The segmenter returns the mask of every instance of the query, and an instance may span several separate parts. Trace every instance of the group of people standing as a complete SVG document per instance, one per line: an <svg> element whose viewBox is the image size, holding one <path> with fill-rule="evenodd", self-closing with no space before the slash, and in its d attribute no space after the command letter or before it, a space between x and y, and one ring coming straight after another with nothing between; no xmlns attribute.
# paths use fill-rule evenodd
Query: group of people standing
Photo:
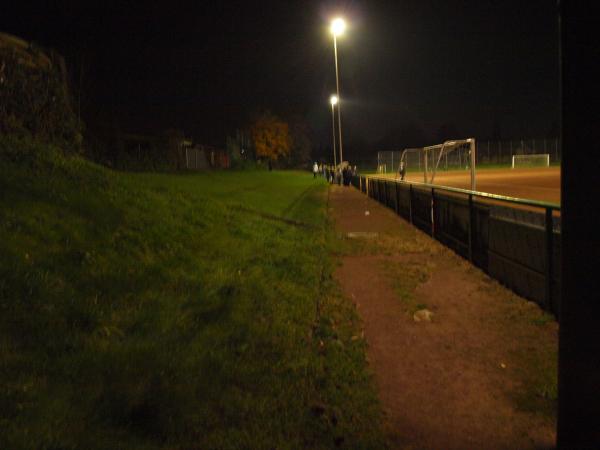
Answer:
<svg viewBox="0 0 600 450"><path fill-rule="evenodd" d="M357 166L351 166L347 163L338 166L323 164L318 164L316 161L313 166L313 175L315 179L318 176L322 176L331 184L337 183L339 185L349 186L351 183L352 177L357 174Z"/></svg>

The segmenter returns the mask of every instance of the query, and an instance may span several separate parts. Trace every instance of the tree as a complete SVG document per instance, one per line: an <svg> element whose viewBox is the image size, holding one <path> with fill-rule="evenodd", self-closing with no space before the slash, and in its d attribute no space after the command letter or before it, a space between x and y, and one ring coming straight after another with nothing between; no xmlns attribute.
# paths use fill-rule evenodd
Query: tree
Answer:
<svg viewBox="0 0 600 450"><path fill-rule="evenodd" d="M310 137L310 131L308 125L301 118L297 117L292 119L290 126L291 147L288 161L291 166L298 167L302 167L308 165L311 159L312 145Z"/></svg>
<svg viewBox="0 0 600 450"><path fill-rule="evenodd" d="M67 73L64 58L54 51L43 51L17 37L0 33L0 134L28 135L45 142L51 142L63 146L65 151L80 152L82 141L81 127L73 110L67 80Z"/></svg>
<svg viewBox="0 0 600 450"><path fill-rule="evenodd" d="M261 158L267 158L275 162L280 156L285 156L289 154L291 146L291 141L288 124L276 116L268 112L263 112L255 118L250 128L250 132L254 146L256 157Z"/></svg>

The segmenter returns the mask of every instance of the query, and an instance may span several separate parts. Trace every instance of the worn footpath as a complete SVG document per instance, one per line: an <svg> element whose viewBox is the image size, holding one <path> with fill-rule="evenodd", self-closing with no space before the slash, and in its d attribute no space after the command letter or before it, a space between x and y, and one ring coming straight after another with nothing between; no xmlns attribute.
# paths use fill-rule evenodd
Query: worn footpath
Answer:
<svg viewBox="0 0 600 450"><path fill-rule="evenodd" d="M403 449L534 449L554 448L555 439L557 324L552 317L544 313L534 304L514 295L467 262L378 203L351 187L331 186L330 191L330 215L335 223L340 245L339 264L335 274L345 296L355 304L362 319L370 364L385 413L385 427L392 447Z"/></svg>

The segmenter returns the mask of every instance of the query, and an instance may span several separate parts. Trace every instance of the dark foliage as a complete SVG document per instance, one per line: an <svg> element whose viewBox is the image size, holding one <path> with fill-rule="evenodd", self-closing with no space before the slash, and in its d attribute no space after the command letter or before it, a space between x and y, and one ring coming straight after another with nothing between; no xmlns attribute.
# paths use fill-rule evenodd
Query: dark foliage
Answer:
<svg viewBox="0 0 600 450"><path fill-rule="evenodd" d="M82 143L81 126L73 111L68 89L64 59L53 52L51 57L16 38L2 35L0 49L0 132L7 135L30 136L42 142L57 144L71 152L80 152Z"/></svg>

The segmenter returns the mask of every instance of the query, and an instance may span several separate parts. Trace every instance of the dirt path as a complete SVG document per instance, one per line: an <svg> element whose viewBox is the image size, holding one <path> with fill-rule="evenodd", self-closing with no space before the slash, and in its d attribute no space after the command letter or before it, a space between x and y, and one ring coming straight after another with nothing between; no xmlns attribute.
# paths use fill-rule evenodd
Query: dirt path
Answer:
<svg viewBox="0 0 600 450"><path fill-rule="evenodd" d="M354 301L363 320L365 337L368 343L368 356L386 415L386 427L393 448L410 449L534 449L553 448L555 439L555 415L557 324L534 305L510 293L459 257L411 226L392 212L352 188L333 186L330 192L330 213L343 240L342 263L335 274L346 296ZM431 321L414 321L414 312L425 309L433 313Z"/></svg>

